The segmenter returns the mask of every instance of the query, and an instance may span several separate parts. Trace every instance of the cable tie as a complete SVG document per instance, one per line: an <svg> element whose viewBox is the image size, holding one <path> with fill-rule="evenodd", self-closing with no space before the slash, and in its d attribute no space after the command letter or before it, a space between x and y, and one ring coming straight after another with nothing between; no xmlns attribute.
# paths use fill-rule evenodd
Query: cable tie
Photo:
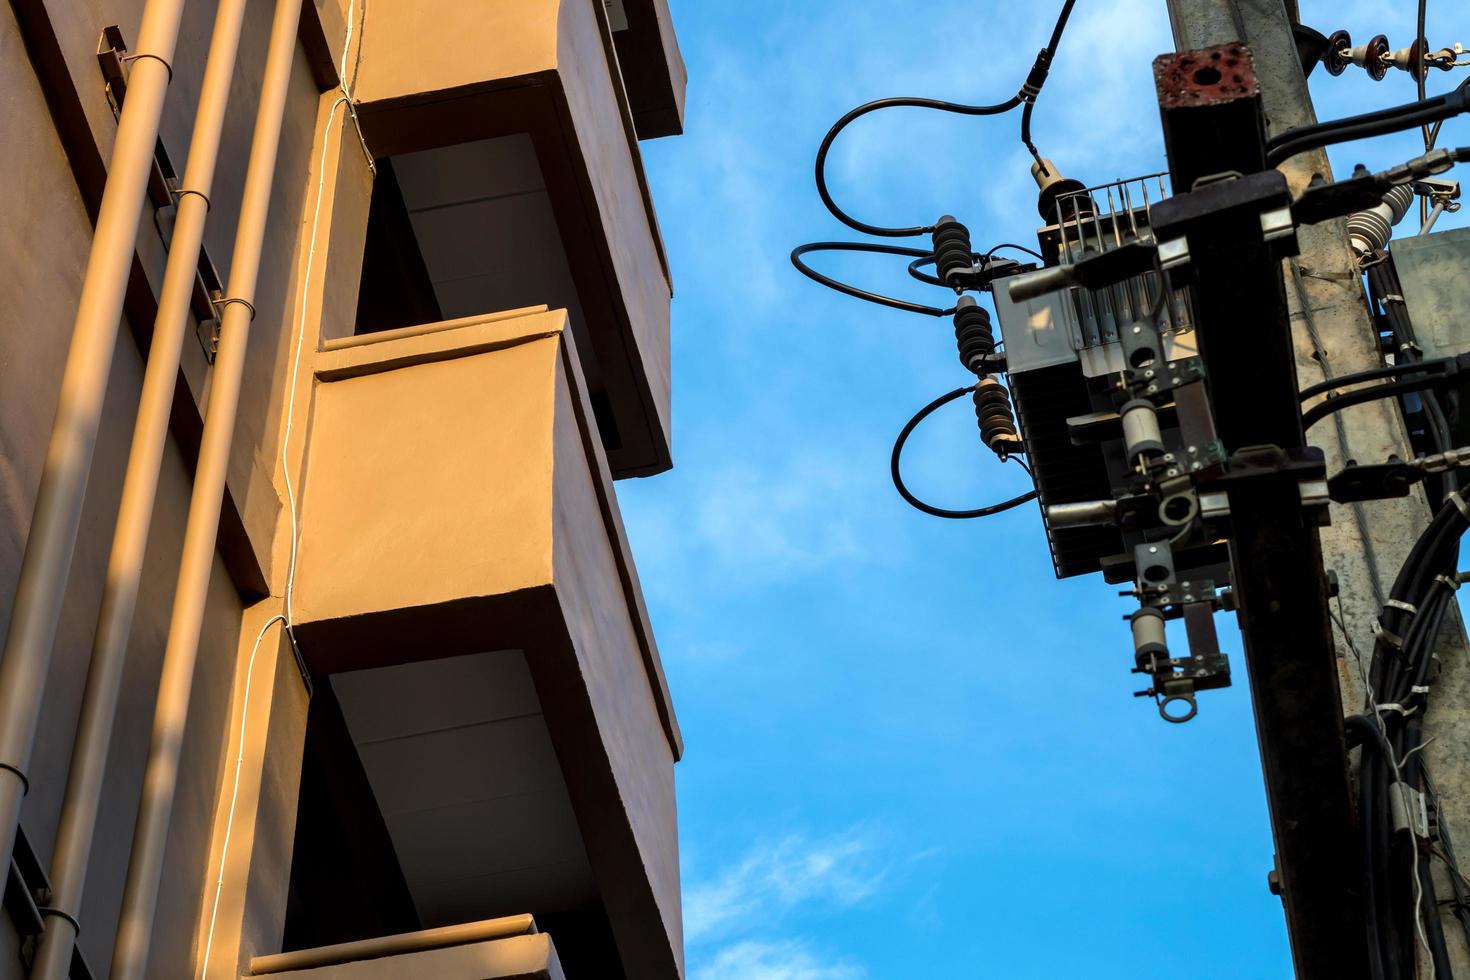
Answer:
<svg viewBox="0 0 1470 980"><path fill-rule="evenodd" d="M1385 608L1394 608L1405 612L1412 616L1417 614L1418 611L1415 605L1400 600L1389 598L1383 604Z"/></svg>
<svg viewBox="0 0 1470 980"><path fill-rule="evenodd" d="M252 323L256 316L256 310L252 303L242 298L231 297L222 299L216 305L222 310L226 307L232 304L236 304L243 305L249 312Z"/></svg>
<svg viewBox="0 0 1470 980"><path fill-rule="evenodd" d="M1379 621L1375 620L1372 623L1372 631L1376 637L1392 647L1401 650L1403 643L1402 638L1384 628Z"/></svg>
<svg viewBox="0 0 1470 980"><path fill-rule="evenodd" d="M1460 581L1456 578L1441 574L1435 577L1435 581L1439 582L1444 585L1452 591L1458 591L1461 585Z"/></svg>
<svg viewBox="0 0 1470 980"><path fill-rule="evenodd" d="M168 73L169 84L171 84L174 73L171 64L160 56L149 53L139 53L125 56L120 59L124 63L144 59L149 59L156 60L164 66Z"/></svg>
<svg viewBox="0 0 1470 980"><path fill-rule="evenodd" d="M212 203L208 195L201 191L187 188L180 188L175 193L176 199L180 201L186 196L193 195L200 197L204 202L207 214L212 208Z"/></svg>
<svg viewBox="0 0 1470 980"><path fill-rule="evenodd" d="M1470 506L1457 491L1452 491L1446 495L1446 499L1453 502L1464 518L1470 522Z"/></svg>
<svg viewBox="0 0 1470 980"><path fill-rule="evenodd" d="M1393 711L1406 718L1410 717L1418 711L1418 705L1406 707L1398 703L1388 703L1374 706L1378 713Z"/></svg>
<svg viewBox="0 0 1470 980"><path fill-rule="evenodd" d="M1429 694L1431 689L1429 685L1415 685L1411 687L1411 693L1414 694L1425 695Z"/></svg>
<svg viewBox="0 0 1470 980"><path fill-rule="evenodd" d="M1020 89L1018 96L1028 103L1034 103L1042 88L1048 76L1052 55L1045 47L1038 54L1028 75Z"/></svg>
<svg viewBox="0 0 1470 980"><path fill-rule="evenodd" d="M1400 294L1387 294L1379 297L1380 301L1385 303L1394 302L1406 305L1406 299Z"/></svg>

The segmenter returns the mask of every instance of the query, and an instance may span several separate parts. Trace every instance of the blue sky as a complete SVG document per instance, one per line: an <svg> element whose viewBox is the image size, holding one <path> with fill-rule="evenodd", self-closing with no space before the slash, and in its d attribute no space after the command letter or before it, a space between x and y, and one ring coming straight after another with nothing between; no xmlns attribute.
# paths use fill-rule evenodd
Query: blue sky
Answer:
<svg viewBox="0 0 1470 980"><path fill-rule="evenodd" d="M620 496L689 749L677 771L691 980L911 980L915 978L1284 978L1291 975L1280 906L1265 887L1272 851L1235 625L1221 616L1221 639L1241 672L1236 687L1202 696L1199 718L1169 727L1133 691L1124 601L1098 578L1055 581L1035 509L983 521L943 522L906 508L888 484L887 458L896 429L929 398L965 383L948 323L860 304L799 278L785 257L797 242L851 236L823 211L812 186L812 153L833 119L861 101L900 93L990 103L1011 95L1050 29L1054 4L870 0L670 0L691 78L685 136L643 145L674 272L675 465L669 475L620 483ZM883 224L920 224L951 211L972 227L976 243L1034 242L1035 196L1014 115L985 121L901 109L858 123L833 152L833 192L859 216ZM1151 57L1172 47L1161 0L1081 0L1035 121L1037 142L1065 170L1091 183L1164 169L1150 70ZM971 413L958 405L915 435L905 467L919 493L946 506L967 506L1019 492L1019 470L1000 466L979 445ZM1302 0L1307 23L1406 44L1413 32L1411 6ZM1401 72L1376 85L1358 73L1313 79L1322 118L1412 99L1413 83ZM927 289L907 280L901 264L877 258L830 261L823 267L922 300ZM1378 169L1415 153L1414 136L1334 152L1342 175L1359 159ZM1430 41L1454 41L1451 3L1431 2ZM1470 123L1449 123L1443 143L1470 143ZM1460 80L1459 74L1434 76L1435 91Z"/></svg>

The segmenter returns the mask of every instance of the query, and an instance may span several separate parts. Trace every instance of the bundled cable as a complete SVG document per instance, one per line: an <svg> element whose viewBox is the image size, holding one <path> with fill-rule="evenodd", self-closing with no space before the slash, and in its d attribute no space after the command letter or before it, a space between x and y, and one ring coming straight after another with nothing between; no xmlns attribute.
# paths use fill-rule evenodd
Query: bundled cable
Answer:
<svg viewBox="0 0 1470 980"><path fill-rule="evenodd" d="M1428 953L1440 977L1451 977L1429 861L1427 827L1421 826L1416 801L1428 788L1423 758L1423 721L1433 677L1435 643L1458 588L1456 575L1462 535L1470 528L1470 505L1451 490L1426 530L1418 537L1393 585L1379 619L1373 657L1365 678L1368 701L1366 714L1350 720L1349 729L1366 747L1360 772L1359 821L1363 833L1372 975L1383 980L1412 980L1417 947Z"/></svg>
<svg viewBox="0 0 1470 980"><path fill-rule="evenodd" d="M1425 360L1402 296L1402 288L1392 261L1373 262L1366 270L1370 295L1376 307L1381 307L1393 342L1395 364L1393 371L1438 371L1441 365L1448 366L1449 359ZM1441 396L1437 390L1427 389L1418 394L1417 399L1429 448L1432 452L1441 453L1453 448L1453 437L1449 420L1450 412L1457 408L1455 395ZM1440 503L1444 494L1460 486L1459 474L1453 470L1441 476L1430 490L1439 489L1431 495L1431 502ZM1413 417L1412 405L1404 406L1406 417Z"/></svg>

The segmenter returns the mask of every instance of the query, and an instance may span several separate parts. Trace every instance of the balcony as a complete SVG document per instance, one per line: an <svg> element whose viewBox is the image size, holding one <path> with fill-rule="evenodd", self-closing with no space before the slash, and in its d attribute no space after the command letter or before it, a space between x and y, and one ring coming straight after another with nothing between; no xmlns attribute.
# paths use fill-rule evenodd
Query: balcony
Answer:
<svg viewBox="0 0 1470 980"><path fill-rule="evenodd" d="M673 772L680 739L565 312L530 309L340 339L315 356L316 387L301 503L299 558L293 601L296 639L319 685L309 717L292 886L299 913L287 922L287 949L300 949L528 912L561 944L567 976L618 977L618 973L567 958L603 955L639 980L680 977L682 948Z"/></svg>
<svg viewBox="0 0 1470 980"><path fill-rule="evenodd" d="M385 186L420 247L428 297L449 318L542 301L571 309L583 370L612 472L619 477L658 473L671 465L669 336L671 281L637 145L639 125L659 133L677 131L684 77L662 0L627 0L605 10L601 0L375 0L357 91L364 134L373 156L389 161L400 188ZM397 254L383 265L391 270L404 266Z"/></svg>

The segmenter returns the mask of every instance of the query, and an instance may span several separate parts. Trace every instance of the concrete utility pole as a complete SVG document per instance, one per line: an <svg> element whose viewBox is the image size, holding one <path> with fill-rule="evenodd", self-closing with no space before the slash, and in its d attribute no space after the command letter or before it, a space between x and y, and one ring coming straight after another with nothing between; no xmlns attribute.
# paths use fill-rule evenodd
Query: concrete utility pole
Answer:
<svg viewBox="0 0 1470 980"><path fill-rule="evenodd" d="M1373 628L1393 580L1430 513L1422 492L1411 497L1332 507L1332 526L1321 531L1325 566L1337 575L1341 592L1333 610L1340 615L1337 635L1343 706L1349 714L1364 711L1364 678L1374 643ZM1299 381L1304 385L1381 365L1378 340L1343 219L1298 228L1300 256L1288 262L1285 274ZM1317 121L1296 52L1287 5L1294 15L1296 4L1277 0L1167 0L1177 49L1186 51L1240 40L1252 49L1271 135ZM1431 696L1425 731L1432 739L1423 751L1442 798L1442 820L1456 839L1470 841L1470 763L1462 749L1470 738L1470 651L1459 615L1452 609L1436 648L1442 667ZM1379 400L1336 413L1337 425L1323 423L1312 430L1312 443L1325 451L1330 474L1351 458L1363 464L1413 456L1395 401ZM1324 150L1294 155L1280 167L1294 191L1300 191L1316 175L1332 179ZM1456 975L1470 977L1470 949L1447 907L1444 930ZM1443 867L1436 867L1436 885L1451 894ZM1419 976L1430 977L1433 969L1425 962Z"/></svg>

